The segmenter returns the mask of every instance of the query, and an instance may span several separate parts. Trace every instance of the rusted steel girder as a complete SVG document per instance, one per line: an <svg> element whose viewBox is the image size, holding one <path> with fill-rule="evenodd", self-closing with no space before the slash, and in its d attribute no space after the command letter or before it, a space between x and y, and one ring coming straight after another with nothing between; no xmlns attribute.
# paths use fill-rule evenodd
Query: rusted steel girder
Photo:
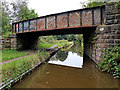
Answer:
<svg viewBox="0 0 120 90"><path fill-rule="evenodd" d="M51 30L60 29L71 28L86 27L95 26L99 25L106 22L104 22L105 20L105 6L97 6L99 7L88 8L76 10L60 13L50 15L39 17L32 19L22 21L13 23L12 25L13 29L13 32L18 33L30 32L35 31Z"/></svg>

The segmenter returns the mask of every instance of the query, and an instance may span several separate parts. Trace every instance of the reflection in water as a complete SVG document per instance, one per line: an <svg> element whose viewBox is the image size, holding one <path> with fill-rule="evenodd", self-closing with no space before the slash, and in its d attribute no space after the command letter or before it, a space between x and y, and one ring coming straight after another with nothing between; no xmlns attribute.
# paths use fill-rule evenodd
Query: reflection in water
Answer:
<svg viewBox="0 0 120 90"><path fill-rule="evenodd" d="M114 79L110 74L104 72L100 72L95 66L95 65L91 60L91 59L86 56L84 58L84 63L82 69L66 67L64 67L60 65L51 64L47 63L46 64L41 66L33 72L29 76L25 77L22 81L16 84L13 88L118 88L118 79ZM79 57L78 56L80 53L75 53L79 51L79 50L75 52L74 51L70 51L75 47L73 47L68 51L68 55L66 59L65 57L65 61L62 59L65 62L67 58L72 59L76 60L75 59L75 56ZM80 59L81 63L83 62ZM58 57L57 60L59 61ZM77 48L79 48L78 46Z"/></svg>
<svg viewBox="0 0 120 90"><path fill-rule="evenodd" d="M63 57L61 62L61 57L59 59L57 54L55 55L55 56L52 57L48 63L51 63L51 64L65 65L65 66L77 67L77 68L82 68L82 65L83 65L83 57L78 56L77 53L74 53L70 51L68 52L68 55L67 58L63 61ZM60 55L61 55L61 54ZM56 55L57 55L57 56ZM65 56L65 55L64 56ZM57 58L56 57L57 57ZM52 60L51 60L52 59Z"/></svg>
<svg viewBox="0 0 120 90"><path fill-rule="evenodd" d="M65 52L66 51L60 51L53 56L48 63L53 64L61 65L73 67L82 68L83 62L83 57L81 56L84 56L80 54L82 54L81 51L77 51L80 49L75 48L75 47L74 45L71 49ZM81 55L78 55L79 54Z"/></svg>
<svg viewBox="0 0 120 90"><path fill-rule="evenodd" d="M83 57L83 47L78 44L73 46L72 45L72 49L71 47L69 51L71 51L75 53L78 53L76 54L82 57Z"/></svg>
<svg viewBox="0 0 120 90"><path fill-rule="evenodd" d="M55 61L59 60L63 62L64 61L65 61L68 55L68 52L62 51L60 51L53 56L50 60L53 61L57 60Z"/></svg>

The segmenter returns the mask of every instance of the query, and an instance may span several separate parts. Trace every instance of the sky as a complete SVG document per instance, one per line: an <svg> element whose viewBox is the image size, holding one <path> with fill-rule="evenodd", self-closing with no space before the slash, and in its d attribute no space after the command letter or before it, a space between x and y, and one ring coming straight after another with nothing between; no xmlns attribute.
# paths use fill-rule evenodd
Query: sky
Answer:
<svg viewBox="0 0 120 90"><path fill-rule="evenodd" d="M39 16L45 16L46 15L58 13L67 11L74 10L82 8L81 2L82 4L82 2L86 2L89 0L28 0L28 5L29 9L35 9L35 12L38 13ZM10 2L13 1L17 1L15 0L7 0L6 1Z"/></svg>
<svg viewBox="0 0 120 90"><path fill-rule="evenodd" d="M82 6L80 2L85 2L88 0L28 0L29 4L28 2L28 7L31 9L35 9L35 10L38 14L39 16L43 16L51 14L63 12L67 11L74 10L82 8Z"/></svg>

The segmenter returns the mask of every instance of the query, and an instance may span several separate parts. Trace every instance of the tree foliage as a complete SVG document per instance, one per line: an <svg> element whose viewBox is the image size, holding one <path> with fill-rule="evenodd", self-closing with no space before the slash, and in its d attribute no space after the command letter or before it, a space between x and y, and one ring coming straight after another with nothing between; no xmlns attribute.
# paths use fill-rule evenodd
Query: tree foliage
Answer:
<svg viewBox="0 0 120 90"><path fill-rule="evenodd" d="M34 12L36 11L33 9L29 9L28 6L28 1L26 0L18 0L10 2L8 2L4 0L3 2L2 0L2 6L0 6L1 11L0 12L1 13L3 14L0 16L2 23L1 21L2 29L2 33L6 34L7 33L11 32L12 30L12 28L11 23L14 22L24 20L33 18L38 17L38 14Z"/></svg>
<svg viewBox="0 0 120 90"><path fill-rule="evenodd" d="M6 32L11 30L10 22L11 18L10 19L9 12L10 12L8 6L10 5L8 3L4 1L3 3L2 1L2 6L0 6L1 10L0 14L1 12L1 17L0 18L1 18L2 32L2 33L6 33Z"/></svg>
<svg viewBox="0 0 120 90"><path fill-rule="evenodd" d="M81 3L83 4L81 5L85 8L94 7L104 5L106 4L103 2L99 2L95 0L88 0L88 2Z"/></svg>
<svg viewBox="0 0 120 90"><path fill-rule="evenodd" d="M15 18L15 21L19 21L33 18L38 17L38 14L34 12L36 11L33 9L30 10L28 7L28 1L26 0L16 0L18 1L14 2L11 3L13 11L12 17Z"/></svg>
<svg viewBox="0 0 120 90"><path fill-rule="evenodd" d="M61 40L65 39L63 40L73 41L75 45L76 44L80 44L79 45L81 44L82 46L83 42L83 35L82 34L78 35L71 34L69 35L57 35L53 37L56 38L57 40Z"/></svg>

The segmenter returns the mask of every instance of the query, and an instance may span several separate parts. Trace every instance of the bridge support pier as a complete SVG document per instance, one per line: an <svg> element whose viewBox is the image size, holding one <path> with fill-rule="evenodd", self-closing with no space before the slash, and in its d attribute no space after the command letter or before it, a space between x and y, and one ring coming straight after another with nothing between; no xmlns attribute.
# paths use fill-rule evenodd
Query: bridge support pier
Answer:
<svg viewBox="0 0 120 90"><path fill-rule="evenodd" d="M111 2L113 3L107 3L105 6L106 18L105 22L106 20L106 24L105 25L101 25L97 27L97 28L93 34L92 33L90 37L88 40L88 35L86 34L84 35L85 45L85 52L94 62L98 64L104 54L104 53L101 52L101 50L104 50L110 47L114 47L116 45L120 45L120 7L116 8L115 2Z"/></svg>
<svg viewBox="0 0 120 90"><path fill-rule="evenodd" d="M111 25L104 25L98 26L94 33L92 34L91 35L88 42L88 38L85 42L86 42L85 45L85 53L97 64L98 64L100 60L101 60L103 55L105 54L100 51L103 50L104 50L110 47L114 47L115 45L119 45L120 43L120 24L115 24ZM86 35L85 36L86 38Z"/></svg>
<svg viewBox="0 0 120 90"><path fill-rule="evenodd" d="M12 42L11 47L12 49L21 50L35 49L37 49L37 46L39 42L39 36L34 36L28 35L24 34L26 35L14 35L14 37L11 37L11 44Z"/></svg>

